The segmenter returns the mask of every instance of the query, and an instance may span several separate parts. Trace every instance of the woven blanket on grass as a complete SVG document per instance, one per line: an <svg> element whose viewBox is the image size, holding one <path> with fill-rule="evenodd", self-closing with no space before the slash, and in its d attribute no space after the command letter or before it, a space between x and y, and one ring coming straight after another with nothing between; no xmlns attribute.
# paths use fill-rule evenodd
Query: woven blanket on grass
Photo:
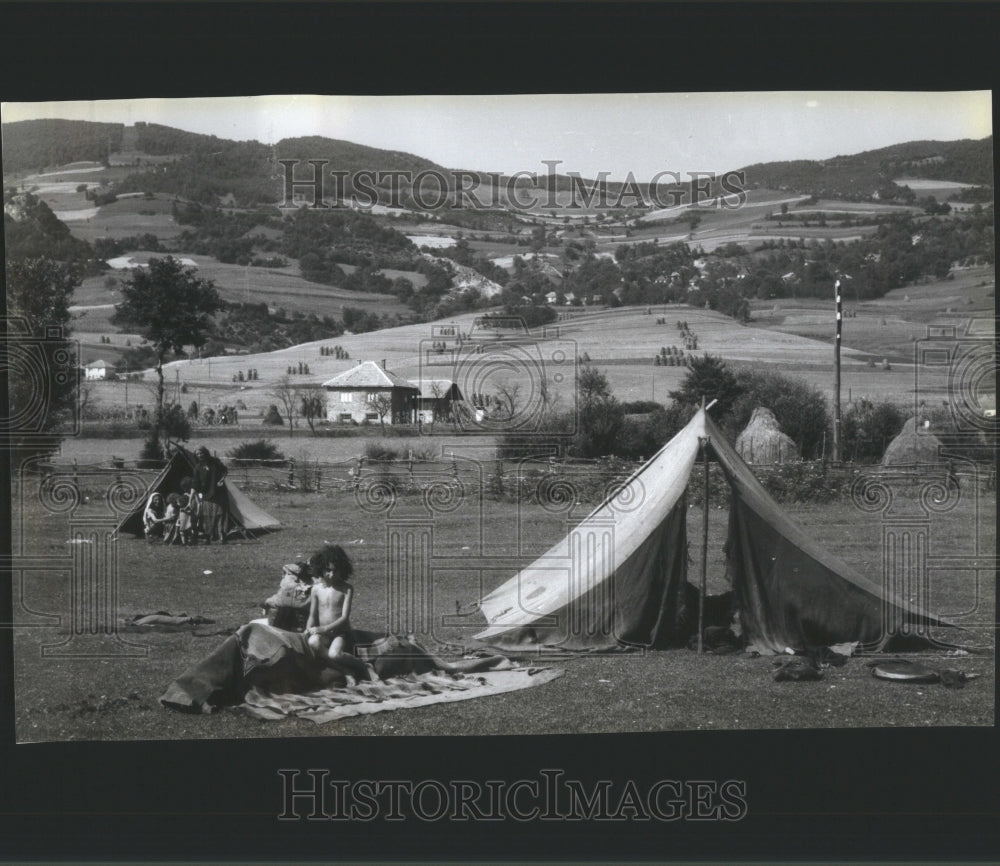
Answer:
<svg viewBox="0 0 1000 866"><path fill-rule="evenodd" d="M308 719L320 724L348 717L478 698L538 686L552 681L562 675L563 670L548 668L513 668L466 674L454 674L438 671L394 677L376 682L362 682L352 686L317 690L302 694L275 694L255 686L246 694L242 708L260 719L278 720L290 717Z"/></svg>
<svg viewBox="0 0 1000 866"><path fill-rule="evenodd" d="M159 701L167 708L183 712L211 713L225 706L241 704L254 689L262 708L277 711L301 699L313 702L306 709L377 705L377 709L358 709L333 715L329 718L483 696L540 684L557 677L537 668L513 668L509 660L499 655L450 665L429 655L419 644L397 635L380 636L357 630L359 657L370 666L373 680L351 687L331 687L325 664L316 659L303 634L274 628L261 621L242 626L206 657L169 684ZM442 670L460 664L478 668L474 671ZM402 704L392 703L407 698Z"/></svg>

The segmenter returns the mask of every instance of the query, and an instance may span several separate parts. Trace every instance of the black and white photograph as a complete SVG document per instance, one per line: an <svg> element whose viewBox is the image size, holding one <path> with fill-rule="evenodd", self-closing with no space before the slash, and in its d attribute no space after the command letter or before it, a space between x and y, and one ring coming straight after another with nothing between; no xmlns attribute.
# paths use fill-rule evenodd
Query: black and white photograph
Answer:
<svg viewBox="0 0 1000 866"><path fill-rule="evenodd" d="M604 862L983 859L996 851L996 338L994 180L995 9L986 4L596 3L72 3L0 4L0 157L3 171L5 320L0 360L0 861L258 862Z"/></svg>
<svg viewBox="0 0 1000 866"><path fill-rule="evenodd" d="M679 730L988 725L994 724L995 400L992 118L989 92L779 92L386 97L278 96L4 104L2 128L12 455L14 680L17 742L266 737L611 733Z"/></svg>

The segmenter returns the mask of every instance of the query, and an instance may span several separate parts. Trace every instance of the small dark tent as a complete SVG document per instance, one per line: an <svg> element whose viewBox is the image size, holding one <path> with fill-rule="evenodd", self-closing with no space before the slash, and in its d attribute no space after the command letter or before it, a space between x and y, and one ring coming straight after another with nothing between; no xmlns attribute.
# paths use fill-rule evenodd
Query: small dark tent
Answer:
<svg viewBox="0 0 1000 866"><path fill-rule="evenodd" d="M194 456L185 449L178 447L131 512L124 517L117 527L117 533L129 532L140 537L144 535L142 517L149 496L154 492L169 493L180 492L181 480L186 476L192 476L196 462ZM281 528L279 521L259 507L227 477L223 483L228 502L229 525L224 529L228 534L234 532L253 533Z"/></svg>
<svg viewBox="0 0 1000 866"><path fill-rule="evenodd" d="M948 624L889 592L825 550L785 515L702 409L689 424L609 498L544 555L481 600L479 606L490 626L475 638L490 644L575 650L632 646L662 648L683 642L683 602L687 580L685 491L703 439L709 438L709 453L718 461L732 491L727 554L729 572L744 634L756 650L772 652L857 641L883 650L898 636L926 645L930 641L901 633Z"/></svg>

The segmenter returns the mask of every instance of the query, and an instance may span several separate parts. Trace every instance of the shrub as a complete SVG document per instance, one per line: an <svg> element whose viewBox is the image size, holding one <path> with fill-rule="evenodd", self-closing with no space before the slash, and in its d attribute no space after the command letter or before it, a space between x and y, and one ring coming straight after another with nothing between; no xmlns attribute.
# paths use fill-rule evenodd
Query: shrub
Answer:
<svg viewBox="0 0 1000 866"><path fill-rule="evenodd" d="M263 419L262 423L267 425L284 426L284 420L275 404L271 404L268 409Z"/></svg>
<svg viewBox="0 0 1000 866"><path fill-rule="evenodd" d="M574 456L585 458L594 458L618 453L619 437L626 421L620 404L612 397L604 397L586 401L582 403L578 421L578 429L569 452Z"/></svg>
<svg viewBox="0 0 1000 866"><path fill-rule="evenodd" d="M159 468L162 464L164 460L164 450L158 438L152 436L144 440L137 466L140 468Z"/></svg>
<svg viewBox="0 0 1000 866"><path fill-rule="evenodd" d="M683 426L685 422L681 422L679 408L667 409L657 404L657 409L637 419L625 418L614 451L615 455L624 459L644 461L648 459L667 443Z"/></svg>
<svg viewBox="0 0 1000 866"><path fill-rule="evenodd" d="M439 450L433 446L428 446L423 448L415 447L410 449L408 454L414 462L433 462L437 460L439 455Z"/></svg>
<svg viewBox="0 0 1000 866"><path fill-rule="evenodd" d="M364 453L365 459L372 462L388 462L396 460L400 458L400 454L398 450L385 445L377 441L370 441L365 444Z"/></svg>
<svg viewBox="0 0 1000 866"><path fill-rule="evenodd" d="M620 403L624 414L647 414L659 411L664 409L663 405L657 402L649 400L639 400L635 401L628 401Z"/></svg>
<svg viewBox="0 0 1000 866"><path fill-rule="evenodd" d="M571 444L576 426L576 418L573 412L561 413L549 412L539 421L538 425L524 431L512 430L505 430L497 437L497 457L503 459L519 458L531 454L558 454Z"/></svg>
<svg viewBox="0 0 1000 866"><path fill-rule="evenodd" d="M164 408L162 419L162 431L167 438L183 441L189 441L191 434L191 424L188 416L182 406L176 402Z"/></svg>
<svg viewBox="0 0 1000 866"><path fill-rule="evenodd" d="M906 420L906 415L903 409L889 401L873 402L863 399L852 405L842 414L841 429L841 455L843 459L861 462L880 462L887 446L901 431Z"/></svg>
<svg viewBox="0 0 1000 866"><path fill-rule="evenodd" d="M273 442L265 439L241 442L226 454L232 459L234 465L258 465L266 462L271 465L284 465L287 461L286 457Z"/></svg>
<svg viewBox="0 0 1000 866"><path fill-rule="evenodd" d="M821 461L803 462L776 465L770 468L759 478L767 490L778 502L827 502L835 499L847 492L851 488L852 477L837 471L833 465Z"/></svg>
<svg viewBox="0 0 1000 866"><path fill-rule="evenodd" d="M688 371L678 391L671 391L670 396L674 401L692 406L699 406L703 398L708 402L716 399L717 405L712 416L721 421L728 416L734 403L741 395L741 388L734 373L730 370L722 359L708 355L701 358L691 358Z"/></svg>

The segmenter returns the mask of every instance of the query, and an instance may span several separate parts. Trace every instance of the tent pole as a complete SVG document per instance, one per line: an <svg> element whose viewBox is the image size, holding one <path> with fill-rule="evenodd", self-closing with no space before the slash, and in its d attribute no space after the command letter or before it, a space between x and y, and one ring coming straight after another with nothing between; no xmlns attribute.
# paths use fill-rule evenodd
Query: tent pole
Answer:
<svg viewBox="0 0 1000 866"><path fill-rule="evenodd" d="M841 354L842 304L840 289L842 283L838 278L835 283L836 327L834 349L835 377L834 390L834 413L832 457L834 463L839 463L841 458L840 450L841 446Z"/></svg>
<svg viewBox="0 0 1000 866"><path fill-rule="evenodd" d="M698 633L697 650L698 654L703 654L704 612L704 605L707 588L708 525L709 491L709 470L707 449L710 438L700 439L704 472L703 526L702 565L699 597L698 618Z"/></svg>

